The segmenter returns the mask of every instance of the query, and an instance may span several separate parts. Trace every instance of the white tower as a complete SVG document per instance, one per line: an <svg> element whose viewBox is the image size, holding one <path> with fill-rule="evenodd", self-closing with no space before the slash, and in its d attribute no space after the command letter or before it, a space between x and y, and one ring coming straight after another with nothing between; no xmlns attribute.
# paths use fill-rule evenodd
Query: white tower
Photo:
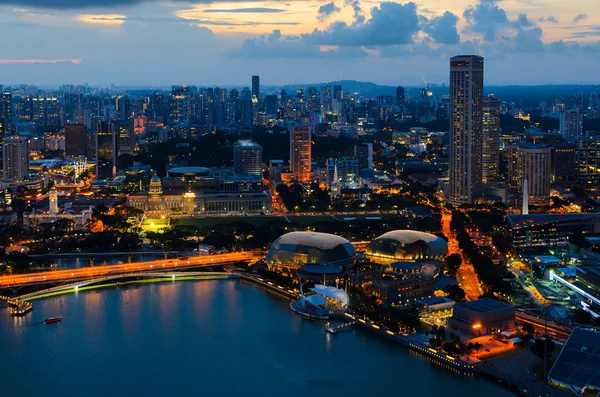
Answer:
<svg viewBox="0 0 600 397"><path fill-rule="evenodd" d="M49 193L49 213L52 215L56 215L58 212L58 205L57 194L56 189L52 188Z"/></svg>
<svg viewBox="0 0 600 397"><path fill-rule="evenodd" d="M528 187L528 180L524 178L523 183L523 189L522 208L522 214L524 215L528 215L528 204L529 200Z"/></svg>
<svg viewBox="0 0 600 397"><path fill-rule="evenodd" d="M331 197L336 197L340 195L341 191L341 187L339 181L338 170L337 163L334 167L334 171L333 180L331 186Z"/></svg>

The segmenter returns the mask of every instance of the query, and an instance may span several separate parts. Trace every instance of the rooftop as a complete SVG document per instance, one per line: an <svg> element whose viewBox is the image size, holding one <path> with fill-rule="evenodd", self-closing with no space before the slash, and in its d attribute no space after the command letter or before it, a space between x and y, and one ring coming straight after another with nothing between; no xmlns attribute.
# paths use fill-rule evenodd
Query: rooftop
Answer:
<svg viewBox="0 0 600 397"><path fill-rule="evenodd" d="M503 310L514 307L507 304L493 299L487 298L456 304L459 306L470 310L479 313L488 313Z"/></svg>
<svg viewBox="0 0 600 397"><path fill-rule="evenodd" d="M596 389L600 389L600 332L590 329L586 329L577 327L572 332L553 366L550 371L549 376L551 380L580 390L586 387L590 387Z"/></svg>
<svg viewBox="0 0 600 397"><path fill-rule="evenodd" d="M512 229L542 225L550 223L577 221L589 221L593 220L600 221L600 214L592 213L574 213L556 214L531 214L527 215L519 214L510 214L506 216Z"/></svg>

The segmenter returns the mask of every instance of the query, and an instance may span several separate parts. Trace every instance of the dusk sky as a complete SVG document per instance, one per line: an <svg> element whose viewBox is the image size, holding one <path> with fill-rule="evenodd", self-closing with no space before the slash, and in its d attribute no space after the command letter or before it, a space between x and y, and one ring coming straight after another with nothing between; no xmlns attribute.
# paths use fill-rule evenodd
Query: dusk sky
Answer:
<svg viewBox="0 0 600 397"><path fill-rule="evenodd" d="M250 75L260 74L262 84L315 83L344 79L352 79L394 85L419 85L424 77L430 83L446 83L448 79L448 57L462 52L486 56L486 84L600 83L600 13L597 0L476 0L422 0L417 3L341 0L331 1L301 0L277 1L95 0L0 0L0 84L32 83L39 84L103 84L167 86L173 84L217 85L250 85Z"/></svg>

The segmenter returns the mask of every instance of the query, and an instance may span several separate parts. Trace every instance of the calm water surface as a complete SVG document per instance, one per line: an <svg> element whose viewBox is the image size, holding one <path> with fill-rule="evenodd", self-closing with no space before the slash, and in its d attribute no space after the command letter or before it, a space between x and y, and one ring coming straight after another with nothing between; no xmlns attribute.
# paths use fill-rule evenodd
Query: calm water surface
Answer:
<svg viewBox="0 0 600 397"><path fill-rule="evenodd" d="M404 349L363 331L355 330L334 336L325 333L323 323L304 320L291 312L286 301L259 288L239 281L225 280L134 285L120 289L106 288L34 301L34 311L25 317L13 319L5 309L0 309L0 396L136 396L140 395L269 396L429 396L460 397L472 395L491 397L513 396L509 391L476 377L456 375L425 361ZM42 320L54 316L63 316L61 324L45 325Z"/></svg>

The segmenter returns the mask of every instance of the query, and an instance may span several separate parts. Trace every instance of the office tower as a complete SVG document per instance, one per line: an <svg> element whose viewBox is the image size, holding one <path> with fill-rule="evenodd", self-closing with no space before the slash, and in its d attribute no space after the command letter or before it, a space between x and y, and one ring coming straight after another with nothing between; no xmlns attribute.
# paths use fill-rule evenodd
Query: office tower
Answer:
<svg viewBox="0 0 600 397"><path fill-rule="evenodd" d="M117 129L114 123L110 122L100 122L97 127L96 134L96 179L113 179L116 177L117 159L119 148L118 146L119 142Z"/></svg>
<svg viewBox="0 0 600 397"><path fill-rule="evenodd" d="M577 141L578 137L582 135L583 131L583 114L577 110L572 110L570 111L565 111L560 113L560 128L559 132L563 138L564 142L573 143Z"/></svg>
<svg viewBox="0 0 600 397"><path fill-rule="evenodd" d="M333 88L333 99L338 100L339 100L343 99L343 93L342 86L340 85L334 85Z"/></svg>
<svg viewBox="0 0 600 397"><path fill-rule="evenodd" d="M262 175L262 159L263 147L251 140L240 140L234 144L233 159L233 168L235 174L247 174Z"/></svg>
<svg viewBox="0 0 600 397"><path fill-rule="evenodd" d="M482 145L482 179L483 183L487 183L496 180L498 176L499 158L500 115L500 100L487 96L483 102L483 110L482 133L483 138Z"/></svg>
<svg viewBox="0 0 600 397"><path fill-rule="evenodd" d="M278 96L274 94L270 94L272 95L266 95L265 98L265 108L267 115L272 116L273 116L277 114L278 106Z"/></svg>
<svg viewBox="0 0 600 397"><path fill-rule="evenodd" d="M260 98L260 77L255 75L256 76L252 76L252 99L258 101Z"/></svg>
<svg viewBox="0 0 600 397"><path fill-rule="evenodd" d="M577 153L576 157L577 165L577 180L580 186L587 188L597 187L600 183L600 132L588 132L585 134L580 136L577 140Z"/></svg>
<svg viewBox="0 0 600 397"><path fill-rule="evenodd" d="M333 185L337 183L341 186L347 186L356 185L359 179L360 168L359 165L359 159L347 157L343 157L340 159L335 160L331 158L327 160L326 164L327 170L327 184L331 190Z"/></svg>
<svg viewBox="0 0 600 397"><path fill-rule="evenodd" d="M8 134L14 131L13 115L12 104L12 95L10 91L2 91L0 95L0 119L3 119L4 129L7 134Z"/></svg>
<svg viewBox="0 0 600 397"><path fill-rule="evenodd" d="M553 172L552 179L553 182L573 182L575 181L577 166L576 158L577 150L576 151L577 146L572 144L554 144L552 152L552 168Z"/></svg>
<svg viewBox="0 0 600 397"><path fill-rule="evenodd" d="M518 192L518 197L522 197L526 188L528 195L528 200L530 205L548 205L550 198L550 187L552 171L552 147L544 145L521 144L523 145L512 145L508 148L511 160L508 165L509 169L509 180L512 186L516 187Z"/></svg>
<svg viewBox="0 0 600 397"><path fill-rule="evenodd" d="M119 149L118 154L131 154L134 152L136 144L136 138L133 126L133 120L129 120L125 121L120 121L115 123L116 132L118 141L118 147Z"/></svg>
<svg viewBox="0 0 600 397"><path fill-rule="evenodd" d="M66 125L65 128L65 148L66 156L87 156L88 150L88 145L89 139L87 130L86 126L82 125Z"/></svg>
<svg viewBox="0 0 600 397"><path fill-rule="evenodd" d="M252 126L252 97L250 89L248 87L244 87L241 94L241 98L239 101L239 116L240 124L247 126Z"/></svg>
<svg viewBox="0 0 600 397"><path fill-rule="evenodd" d="M3 141L3 180L15 180L22 181L28 178L29 166L28 151L28 138L16 135L18 136L5 137Z"/></svg>
<svg viewBox="0 0 600 397"><path fill-rule="evenodd" d="M359 172L365 169L373 169L373 143L362 143L354 146L354 155L358 162L358 166Z"/></svg>
<svg viewBox="0 0 600 397"><path fill-rule="evenodd" d="M405 90L402 86L398 86L396 89L396 103L398 106L402 106L404 104L405 100Z"/></svg>
<svg viewBox="0 0 600 397"><path fill-rule="evenodd" d="M482 195L482 136L484 61L483 57L473 55L452 57L450 61L450 115L449 172L449 202L456 206L472 203L474 199Z"/></svg>
<svg viewBox="0 0 600 397"><path fill-rule="evenodd" d="M150 106L152 113L152 119L158 124L165 124L166 120L164 101L163 93L156 91L150 98Z"/></svg>
<svg viewBox="0 0 600 397"><path fill-rule="evenodd" d="M311 178L311 127L306 125L292 127L290 134L290 166L295 180L302 182L308 182Z"/></svg>

